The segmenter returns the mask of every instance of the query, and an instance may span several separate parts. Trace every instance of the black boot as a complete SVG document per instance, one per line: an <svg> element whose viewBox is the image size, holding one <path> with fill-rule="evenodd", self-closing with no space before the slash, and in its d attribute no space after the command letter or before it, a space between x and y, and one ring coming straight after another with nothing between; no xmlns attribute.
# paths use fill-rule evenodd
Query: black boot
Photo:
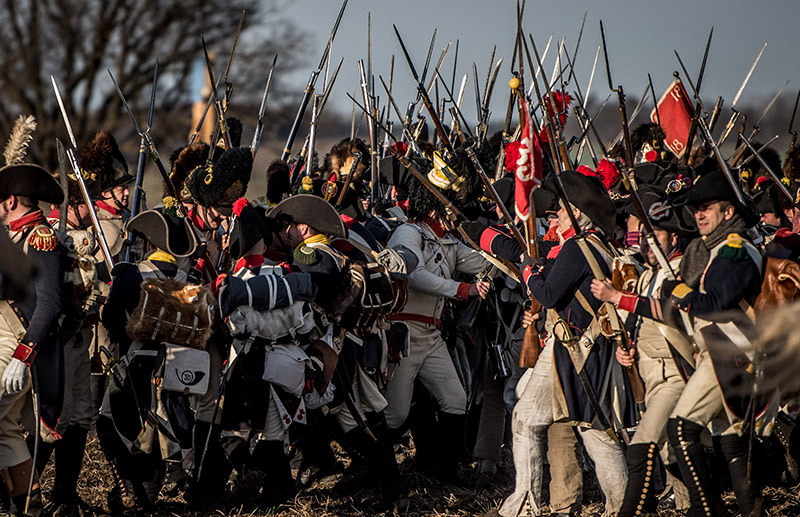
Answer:
<svg viewBox="0 0 800 517"><path fill-rule="evenodd" d="M37 517L43 514L43 505L40 487L37 487L31 491L31 496L29 502L27 499L27 493L25 493L12 497L12 500L16 509L15 514L21 516L28 516ZM25 511L26 503L27 501L27 512Z"/></svg>
<svg viewBox="0 0 800 517"><path fill-rule="evenodd" d="M223 450L220 441L221 428L216 425L212 426L209 422L197 421L193 429L194 439L194 469L193 476L194 480L189 491L192 504L204 505L206 501L211 501L223 498L225 493L226 485L231 469ZM206 439L210 441L206 447Z"/></svg>
<svg viewBox="0 0 800 517"><path fill-rule="evenodd" d="M11 500L7 489L4 483L0 483L0 515L10 514L11 510Z"/></svg>
<svg viewBox="0 0 800 517"><path fill-rule="evenodd" d="M462 481L459 475L459 462L463 455L464 447L464 433L465 415L440 412L438 416L439 446L439 459L437 473L439 480L447 484L461 485Z"/></svg>
<svg viewBox="0 0 800 517"><path fill-rule="evenodd" d="M276 506L294 497L297 491L295 482L291 474L290 461L285 452L284 442L277 440L268 440L258 442L253 452L253 465L249 468L262 470L264 474L261 498L262 503L271 506Z"/></svg>
<svg viewBox="0 0 800 517"><path fill-rule="evenodd" d="M761 512L762 501L760 486L758 482L759 476L752 473L748 481L747 462L747 454L748 448L747 439L738 435L724 435L719 438L720 447L727 464L730 475L732 487L739 507L739 513L744 517L757 517Z"/></svg>
<svg viewBox="0 0 800 517"><path fill-rule="evenodd" d="M631 444L626 451L626 461L628 468L628 481L624 498L618 517L630 517L655 512L656 500L653 478L657 464L658 447L656 443Z"/></svg>
<svg viewBox="0 0 800 517"><path fill-rule="evenodd" d="M677 457L682 479L689 492L691 503L691 507L685 516L689 517L702 516L712 517L728 515L720 496L719 490L711 475L711 470L700 437L704 428L698 424L682 418L670 418L667 425L669 441L674 450Z"/></svg>
<svg viewBox="0 0 800 517"><path fill-rule="evenodd" d="M54 506L78 504L77 485L82 465L88 430L77 426L69 426L65 431L61 440L55 446L55 475L53 491L51 497Z"/></svg>
<svg viewBox="0 0 800 517"><path fill-rule="evenodd" d="M363 457L369 467L369 475L373 476L379 483L383 500L388 505L407 496L407 490L401 478L392 446L384 440L384 426L373 423L369 426L374 438L361 428L356 428L347 432L341 440L346 443L346 448L351 449Z"/></svg>

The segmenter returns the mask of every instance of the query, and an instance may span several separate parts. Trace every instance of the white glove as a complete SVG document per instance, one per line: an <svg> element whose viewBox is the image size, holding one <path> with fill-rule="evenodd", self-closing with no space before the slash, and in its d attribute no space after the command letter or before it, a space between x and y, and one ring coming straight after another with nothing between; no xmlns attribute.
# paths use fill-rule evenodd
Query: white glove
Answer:
<svg viewBox="0 0 800 517"><path fill-rule="evenodd" d="M28 372L28 366L23 362L16 358L12 358L5 369L2 378L2 384L5 391L6 392L11 395L18 393L22 391L26 383Z"/></svg>

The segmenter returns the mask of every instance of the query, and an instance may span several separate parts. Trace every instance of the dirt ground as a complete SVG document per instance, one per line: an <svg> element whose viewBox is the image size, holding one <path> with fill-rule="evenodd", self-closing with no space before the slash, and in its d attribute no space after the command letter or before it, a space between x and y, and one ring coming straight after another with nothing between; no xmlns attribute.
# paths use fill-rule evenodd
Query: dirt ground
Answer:
<svg viewBox="0 0 800 517"><path fill-rule="evenodd" d="M271 508L222 502L203 511L192 511L185 504L180 489L165 486L161 493L158 514L180 516L278 516L311 517L398 515L413 517L430 516L480 516L497 507L502 500L513 489L513 468L510 463L510 455L504 451L504 460L497 474L490 476L473 475L469 479L470 488L465 488L440 484L435 480L414 471L410 448L404 447L398 453L401 471L409 486L410 492L408 508L386 512L379 505L379 492L368 476L350 476L347 472L329 476L309 483L294 500L280 506ZM112 474L95 438L90 438L79 483L79 494L84 501L97 510L93 513L100 514L106 495L112 485ZM769 487L764 489L765 505L763 516L800 516L800 486L775 488ZM585 492L582 516L599 516L602 511L601 495L591 473L587 473L584 484ZM41 478L45 499L52 486L52 461ZM670 508L667 501L658 512L659 516L677 516L683 513ZM735 500L730 492L724 496L729 510L735 512ZM350 461L342 457L342 464L346 467Z"/></svg>

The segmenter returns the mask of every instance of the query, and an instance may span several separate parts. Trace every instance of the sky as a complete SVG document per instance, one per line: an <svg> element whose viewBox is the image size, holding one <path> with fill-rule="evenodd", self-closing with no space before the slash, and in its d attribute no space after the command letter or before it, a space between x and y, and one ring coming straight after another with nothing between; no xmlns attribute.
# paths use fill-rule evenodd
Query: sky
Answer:
<svg viewBox="0 0 800 517"><path fill-rule="evenodd" d="M710 29L714 29L702 90L704 100L722 96L727 108L764 43L769 43L739 101L740 105L751 99L768 99L788 80L792 81L782 95L792 101L800 85L800 61L797 56L800 39L796 24L800 6L796 0L664 0L657 2L649 0L541 1L528 0L523 22L525 33L532 33L541 54L551 33L554 37L543 66L549 78L553 70L558 45L564 36L566 48L572 56L583 17L587 12L585 27L576 62L576 76L582 91L586 89L600 37L599 20L603 20L614 86L621 84L627 94L639 98L647 84L647 73L651 74L656 92L660 96L673 79L672 72L680 69L672 49L677 50L695 82ZM516 32L516 5L514 0L408 0L402 1L350 0L333 46L334 63L343 56L342 70L331 95L330 107L349 116L352 104L345 94L359 88L357 60L367 58L367 12L372 12L372 58L377 90L383 104L385 96L377 74L388 80L390 57L395 54L393 96L402 107L414 97L416 87L391 25L396 24L418 72L422 70L433 29L438 28L431 69L448 40L453 42L441 71L449 83L452 77L455 42L459 40L456 91L465 72L469 74L463 110L471 125L476 117L471 63L476 63L482 91L493 45L497 45L496 59L504 58L492 101L493 120L504 117L510 60ZM310 34L306 67L286 77L288 87L296 84L298 101L312 68L317 65L342 2L336 0L292 0L282 14ZM604 98L609 93L601 50L591 93Z"/></svg>

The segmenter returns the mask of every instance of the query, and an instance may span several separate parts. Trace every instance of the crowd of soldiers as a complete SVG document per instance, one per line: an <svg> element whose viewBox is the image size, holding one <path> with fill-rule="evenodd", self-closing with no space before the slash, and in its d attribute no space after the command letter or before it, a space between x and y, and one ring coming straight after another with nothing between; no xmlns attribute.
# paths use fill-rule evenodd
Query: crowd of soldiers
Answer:
<svg viewBox="0 0 800 517"><path fill-rule="evenodd" d="M110 131L98 130L86 146L52 172L25 159L36 121L21 115L9 137L0 174L0 222L4 225L0 314L0 474L0 509L21 514L97 512L79 498L77 486L89 432L96 435L114 478L103 512L157 511L165 484L177 486L190 508L206 510L242 502L268 508L292 500L302 484L341 470L337 455L350 456L353 470L369 473L384 508L407 509L410 493L395 452L413 439L415 461L408 469L424 472L444 484L465 485L499 470L504 447L512 450L515 485L494 515L580 515L585 470L595 473L608 515L644 515L669 501L688 515L728 515L722 494L730 486L740 515L760 515L763 486L781 470L785 481L800 481L794 390L762 386L769 347L757 347L759 320L800 293L800 210L795 206L800 150L791 148L782 167L777 151L744 151L725 164L706 140L685 157L672 154L657 123L640 125L597 164L572 166L561 132L570 106L567 94L543 96L540 129L520 90L520 129L470 137L454 116L454 126L411 124L392 146L345 137L323 155L275 161L267 168L267 192L249 190L256 148L241 145L242 123L229 117L218 141L190 143L172 151L161 201L148 210L131 191L142 190ZM53 490L43 498L38 477L53 458ZM543 484L549 464L549 498Z"/></svg>

